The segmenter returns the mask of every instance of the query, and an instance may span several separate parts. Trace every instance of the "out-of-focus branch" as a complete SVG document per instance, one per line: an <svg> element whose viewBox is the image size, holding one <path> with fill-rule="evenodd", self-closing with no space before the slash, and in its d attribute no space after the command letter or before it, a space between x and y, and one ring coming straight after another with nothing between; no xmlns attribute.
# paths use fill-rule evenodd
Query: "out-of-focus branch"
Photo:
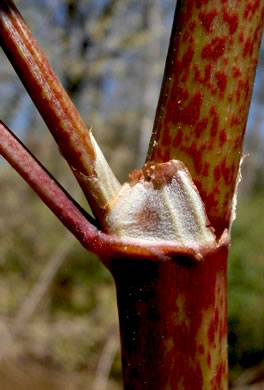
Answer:
<svg viewBox="0 0 264 390"><path fill-rule="evenodd" d="M158 88L157 79L154 71L155 67L159 60L160 54L160 41L159 36L161 29L160 11L158 1L148 1L145 6L146 14L145 16L146 22L145 22L148 33L152 38L152 39L147 48L145 55L146 70L145 71L145 86L143 94L143 112L140 129L139 140L138 163L140 167L144 162L147 149L151 133L151 128L153 123L153 119L152 115L154 111L158 94Z"/></svg>
<svg viewBox="0 0 264 390"><path fill-rule="evenodd" d="M258 364L246 370L236 379L232 388L234 390L250 389L251 390L263 389L264 387L264 361L263 361Z"/></svg>
<svg viewBox="0 0 264 390"><path fill-rule="evenodd" d="M28 321L32 316L44 295L48 289L57 272L64 262L68 254L73 246L75 241L74 237L66 233L64 238L63 238L55 251L48 260L37 280L32 288L29 293L24 300L15 317L11 326L10 331L13 337L18 335L21 331Z"/></svg>
<svg viewBox="0 0 264 390"><path fill-rule="evenodd" d="M61 266L64 262L75 241L74 238L67 233L55 251L48 260L44 268L38 278L33 287L25 298L17 312L13 321L9 329L6 330L4 338L1 343L0 360L6 355L10 346L14 343L16 338L21 332L34 313L56 274Z"/></svg>
<svg viewBox="0 0 264 390"><path fill-rule="evenodd" d="M108 380L112 365L117 351L119 346L119 340L118 333L116 328L112 329L105 343L101 353L95 374L94 381L92 385L91 390L106 390L107 388Z"/></svg>

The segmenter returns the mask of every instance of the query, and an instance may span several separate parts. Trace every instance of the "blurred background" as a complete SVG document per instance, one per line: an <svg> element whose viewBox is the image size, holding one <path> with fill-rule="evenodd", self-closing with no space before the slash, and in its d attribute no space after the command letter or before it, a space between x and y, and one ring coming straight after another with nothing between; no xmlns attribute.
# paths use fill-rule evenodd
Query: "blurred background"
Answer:
<svg viewBox="0 0 264 390"><path fill-rule="evenodd" d="M94 256L84 251L24 182L4 161L0 159L0 190L1 195L0 226L0 390L62 389L121 390L121 372L118 327L114 285L110 275ZM143 164L152 126L165 60L176 0L147 0L140 2L136 0L16 0L17 5L89 127L93 128L94 134L120 181L126 180L128 172ZM232 230L233 237L229 265L229 357L231 386L237 389L264 389L264 195L264 117L263 113L264 95L264 47L261 54L244 150L250 155L243 164L243 180L240 186L237 217ZM0 55L0 118L15 132L46 167L83 206L87 207L80 190L31 101L1 50Z"/></svg>

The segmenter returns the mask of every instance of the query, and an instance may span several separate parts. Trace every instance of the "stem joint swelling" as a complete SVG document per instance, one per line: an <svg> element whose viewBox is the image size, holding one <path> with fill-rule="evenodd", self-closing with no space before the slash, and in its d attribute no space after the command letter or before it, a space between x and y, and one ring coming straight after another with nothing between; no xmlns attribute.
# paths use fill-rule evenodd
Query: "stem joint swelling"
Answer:
<svg viewBox="0 0 264 390"><path fill-rule="evenodd" d="M141 170L136 170L130 174L130 182L124 184L119 191L105 207L104 227L107 232L125 241L148 246L161 245L165 247L181 247L184 255L185 250L192 250L196 260L201 260L205 254L216 249L219 245L228 244L228 234L225 230L220 239L216 239L213 228L208 220L203 202L188 170L183 163L177 160L172 160L165 163L148 162Z"/></svg>

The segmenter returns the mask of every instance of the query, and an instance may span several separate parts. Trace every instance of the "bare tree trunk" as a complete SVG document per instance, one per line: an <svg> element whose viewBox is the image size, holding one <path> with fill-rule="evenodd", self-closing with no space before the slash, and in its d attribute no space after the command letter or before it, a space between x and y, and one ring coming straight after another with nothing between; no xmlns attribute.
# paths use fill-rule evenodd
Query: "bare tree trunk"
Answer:
<svg viewBox="0 0 264 390"><path fill-rule="evenodd" d="M143 114L141 120L139 138L138 154L137 159L137 164L139 167L143 165L148 147L150 137L153 124L153 120L159 91L159 86L157 83L157 78L155 72L155 64L158 63L160 55L160 39L161 29L160 6L158 0L148 0L145 9L146 9L145 22L149 36L152 36L151 41L147 48L145 56L145 84L143 94Z"/></svg>

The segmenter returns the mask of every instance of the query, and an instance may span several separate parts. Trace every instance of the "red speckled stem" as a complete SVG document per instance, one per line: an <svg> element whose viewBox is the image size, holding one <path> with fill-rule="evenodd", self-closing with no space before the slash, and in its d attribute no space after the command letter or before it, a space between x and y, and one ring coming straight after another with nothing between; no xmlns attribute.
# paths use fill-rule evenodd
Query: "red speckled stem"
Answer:
<svg viewBox="0 0 264 390"><path fill-rule="evenodd" d="M232 203L241 156L242 143L245 130L262 33L264 12L264 0L178 0L174 23L161 93L147 160L166 161L174 158L183 162L189 170L204 202L208 216L218 235L229 226Z"/></svg>
<svg viewBox="0 0 264 390"><path fill-rule="evenodd" d="M227 244L205 255L202 261L195 260L194 253L183 248L164 248L153 245L144 247L127 243L100 232L90 223L87 215L48 173L12 133L0 122L0 152L33 189L68 229L72 232L85 248L99 255L103 263L111 270L116 281L121 331L124 384L126 390L138 390L142 389L157 390L225 390L227 385L226 304L226 272Z"/></svg>
<svg viewBox="0 0 264 390"><path fill-rule="evenodd" d="M204 202L209 219L219 237L225 228L229 227L233 199L241 156L242 144L247 118L263 26L264 0L178 0L163 83L151 141L147 161L163 162L175 159L182 161L188 168ZM141 263L140 267L134 262L113 262L112 271L116 282L121 334L124 384L126 390L224 390L228 389L227 370L226 266L228 251L226 246L205 257L203 262L196 264L183 257L176 257L169 262L161 264Z"/></svg>
<svg viewBox="0 0 264 390"><path fill-rule="evenodd" d="M212 255L208 255L202 263L196 263L192 260L182 256L165 263L138 262L122 259L113 261L111 267L116 283L121 335L124 390L224 390L228 389L227 378L227 344L226 293L226 273L227 247L223 247Z"/></svg>
<svg viewBox="0 0 264 390"><path fill-rule="evenodd" d="M82 243L86 248L98 254L103 262L110 268L116 282L121 334L124 384L125 390L227 390L226 268L228 247L224 245L204 254L203 261L197 261L192 250L178 247L160 247L154 242L145 246L123 241L99 231L89 222L86 215L4 126L0 124L0 152L24 178L65 225ZM163 162L172 159L181 160L188 168L204 202L209 219L219 237L224 228L229 227L231 208L241 154L241 148L247 116L262 31L264 12L264 0L179 0L177 8L163 84L149 152L148 159ZM85 126L21 18L12 1L2 0L0 4L0 28L1 44L53 134L68 162L84 175L89 174L95 158L89 135Z"/></svg>

